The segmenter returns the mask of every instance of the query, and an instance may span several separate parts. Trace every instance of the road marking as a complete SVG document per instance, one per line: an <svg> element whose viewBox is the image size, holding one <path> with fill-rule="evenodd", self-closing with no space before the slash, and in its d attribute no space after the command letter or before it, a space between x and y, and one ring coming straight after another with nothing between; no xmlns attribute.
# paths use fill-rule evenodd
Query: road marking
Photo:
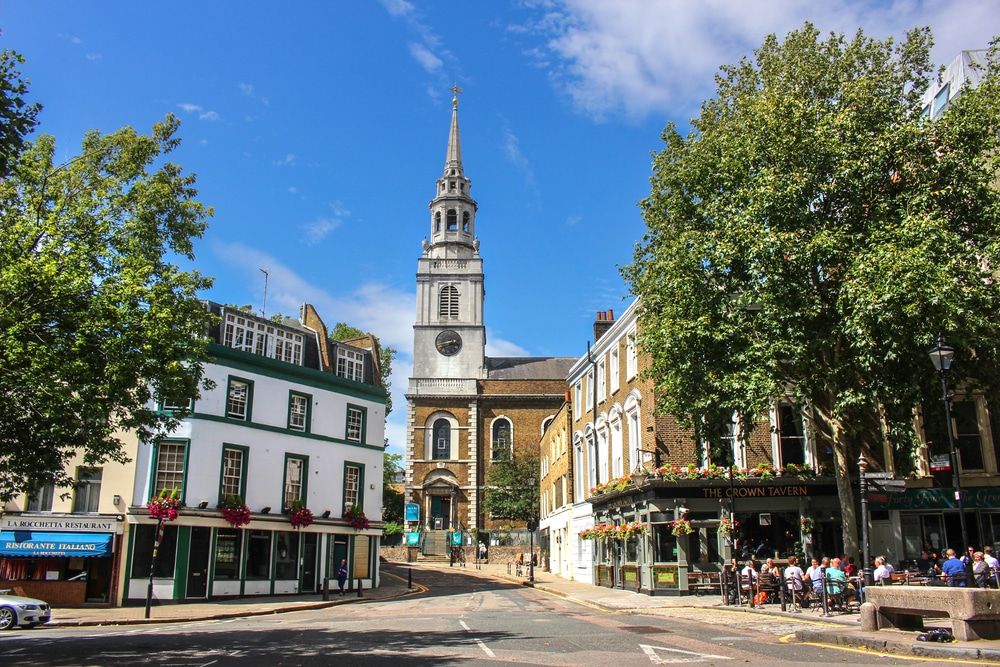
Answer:
<svg viewBox="0 0 1000 667"><path fill-rule="evenodd" d="M651 663L656 665L665 664L697 662L713 659L718 660L725 660L732 659L731 657L712 654L699 653L686 650L639 644L640 648L646 656L650 659ZM658 650L680 655L675 655L663 657L657 654Z"/></svg>
<svg viewBox="0 0 1000 667"><path fill-rule="evenodd" d="M893 658L898 658L907 661L922 661L938 663L972 664L979 665L987 664L980 660L966 660L954 658L933 657L925 657L877 651L861 648L849 647L811 642L794 642L798 645L809 646L824 649L829 649L861 654L878 657ZM784 643L790 643L789 637L794 638L794 634L779 639Z"/></svg>
<svg viewBox="0 0 1000 667"><path fill-rule="evenodd" d="M747 641L751 639L749 637L741 636L722 636L718 637L714 637L710 638L710 641Z"/></svg>
<svg viewBox="0 0 1000 667"><path fill-rule="evenodd" d="M479 639L474 637L473 639L477 644L484 652L488 657L492 658L496 657L494 652L490 649ZM471 628L466 624L464 620L459 620L460 625L468 632L471 632Z"/></svg>

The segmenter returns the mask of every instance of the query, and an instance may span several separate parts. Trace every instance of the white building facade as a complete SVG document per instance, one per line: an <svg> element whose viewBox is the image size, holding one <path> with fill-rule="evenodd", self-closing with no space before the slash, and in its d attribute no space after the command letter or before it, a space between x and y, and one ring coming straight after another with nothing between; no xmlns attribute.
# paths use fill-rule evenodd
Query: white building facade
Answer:
<svg viewBox="0 0 1000 667"><path fill-rule="evenodd" d="M377 342L372 336L344 343L328 339L325 327L310 305L303 306L301 321L274 322L216 304L208 305L221 319L204 373L215 385L191 405L176 430L153 442L140 442L136 462L136 481L127 516L129 523L125 584L126 603L145 599L151 564L155 600L194 601L220 597L321 592L325 580L334 580L340 563L347 560L351 585L378 586L378 547L380 542L386 390L381 386ZM177 520L166 522L156 562L151 563L157 521L147 513L146 504L157 494L175 489L184 505ZM234 528L222 515L222 506L244 503L251 513L248 524ZM303 507L315 516L310 526L294 527L289 518ZM362 511L370 527L356 528L345 515ZM159 409L175 409L167 400Z"/></svg>

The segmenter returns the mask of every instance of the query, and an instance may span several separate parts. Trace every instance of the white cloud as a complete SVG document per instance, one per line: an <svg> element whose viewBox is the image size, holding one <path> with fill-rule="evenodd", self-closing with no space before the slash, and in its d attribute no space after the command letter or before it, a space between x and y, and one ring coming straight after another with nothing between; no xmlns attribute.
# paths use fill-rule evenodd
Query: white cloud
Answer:
<svg viewBox="0 0 1000 667"><path fill-rule="evenodd" d="M935 35L934 59L939 63L949 63L961 49L985 47L996 28L996 3L985 0L898 0L886 3L863 3L835 0L819 3L806 0L780 0L733 2L729 0L706 0L702 2L630 0L554 0L528 5L534 14L528 23L510 27L509 32L522 36L533 34L542 38L543 46L525 46L526 53L549 71L554 83L569 97L580 111L599 119L616 113L635 118L678 111L678 105L705 98L713 93L713 77L720 66L751 54L769 32L783 36L809 19L823 32L834 30L851 35L860 26L872 37L898 36L913 26L930 25ZM680 112L696 112L695 105Z"/></svg>
<svg viewBox="0 0 1000 667"><path fill-rule="evenodd" d="M296 162L296 155L292 153L288 153L282 158L274 161L271 163L275 166L294 166Z"/></svg>
<svg viewBox="0 0 1000 667"><path fill-rule="evenodd" d="M90 52L85 55L86 59L92 62L100 61L104 56L100 53L94 52Z"/></svg>
<svg viewBox="0 0 1000 667"><path fill-rule="evenodd" d="M247 83L241 82L236 85L243 95L247 96L251 96L254 91L254 86Z"/></svg>
<svg viewBox="0 0 1000 667"><path fill-rule="evenodd" d="M391 16L404 16L412 13L414 9L413 5L405 0L381 0L381 3Z"/></svg>
<svg viewBox="0 0 1000 667"><path fill-rule="evenodd" d="M200 105L187 102L183 103L180 103L176 106L186 113L192 114L196 114L200 120L215 121L219 120L221 117L218 113L212 110L207 110Z"/></svg>
<svg viewBox="0 0 1000 667"><path fill-rule="evenodd" d="M443 65L442 60L432 53L423 45L415 43L410 43L409 48L411 54L424 69L429 73L434 73L441 69Z"/></svg>
<svg viewBox="0 0 1000 667"><path fill-rule="evenodd" d="M566 222L566 226L575 226L582 221L582 216L573 214L567 217Z"/></svg>
<svg viewBox="0 0 1000 667"><path fill-rule="evenodd" d="M528 351L519 345L510 341L494 337L487 333L486 355L493 357L520 357L529 356Z"/></svg>
<svg viewBox="0 0 1000 667"><path fill-rule="evenodd" d="M334 230L342 224L342 220L327 218L320 218L302 226L305 236L304 242L310 246L318 244L330 234Z"/></svg>
<svg viewBox="0 0 1000 667"><path fill-rule="evenodd" d="M297 192L297 187L293 186L291 186L287 188L287 191L292 194L298 193Z"/></svg>

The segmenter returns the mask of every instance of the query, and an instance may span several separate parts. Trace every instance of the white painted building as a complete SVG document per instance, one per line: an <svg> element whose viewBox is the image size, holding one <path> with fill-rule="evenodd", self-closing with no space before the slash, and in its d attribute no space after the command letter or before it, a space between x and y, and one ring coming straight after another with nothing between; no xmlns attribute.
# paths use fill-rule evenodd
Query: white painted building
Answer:
<svg viewBox="0 0 1000 667"><path fill-rule="evenodd" d="M195 600L226 596L286 594L321 591L325 577L334 580L340 561L347 560L351 581L360 580L365 589L378 584L378 549L380 538L386 392L381 385L377 341L369 336L345 342L329 340L325 326L311 305L303 306L299 322L287 319L278 323L213 303L207 306L221 318L209 350L214 362L206 364L206 377L215 384L194 403L175 431L155 442L139 442L135 486L128 511L126 602L145 599L156 521L147 514L146 503L160 491L177 488L185 505L178 519L167 523L154 571L154 597L159 600ZM235 529L223 518L220 506L236 497L245 501L251 513L251 523ZM316 519L308 527L296 528L290 524L291 509L300 505L311 510ZM342 517L353 505L363 510L371 525L358 531Z"/></svg>

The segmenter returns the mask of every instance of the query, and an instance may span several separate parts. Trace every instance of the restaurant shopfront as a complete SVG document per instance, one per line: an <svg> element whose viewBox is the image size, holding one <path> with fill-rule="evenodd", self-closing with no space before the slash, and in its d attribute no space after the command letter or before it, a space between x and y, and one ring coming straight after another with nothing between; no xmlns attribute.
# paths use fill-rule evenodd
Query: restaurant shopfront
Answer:
<svg viewBox="0 0 1000 667"><path fill-rule="evenodd" d="M40 598L56 606L77 607L87 604L112 604L116 598L117 574L120 563L124 518L120 515L63 515L48 513L24 513L8 515L0 519L0 589L16 590L30 597Z"/></svg>
<svg viewBox="0 0 1000 667"><path fill-rule="evenodd" d="M595 528L585 533L594 543L594 581L598 585L660 595L683 595L692 593L708 573L718 573L730 558L782 558L792 555L839 555L842 551L839 504L834 479L826 477L805 478L684 480L646 479L642 484L588 498L592 505ZM736 531L728 533L722 519L728 520L734 511L737 523Z"/></svg>

